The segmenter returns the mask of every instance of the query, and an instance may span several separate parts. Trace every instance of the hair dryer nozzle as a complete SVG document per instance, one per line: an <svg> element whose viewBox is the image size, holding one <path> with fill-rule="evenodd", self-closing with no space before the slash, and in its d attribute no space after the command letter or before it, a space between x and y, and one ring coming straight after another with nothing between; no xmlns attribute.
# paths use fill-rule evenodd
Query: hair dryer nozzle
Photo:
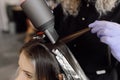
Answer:
<svg viewBox="0 0 120 80"><path fill-rule="evenodd" d="M49 39L53 44L57 41L58 37L58 35L54 28L54 17L51 11L48 7L45 1L43 0L25 0L21 5L21 6L23 10L29 18L33 24L35 28L41 31L45 32L45 33Z"/></svg>
<svg viewBox="0 0 120 80"><path fill-rule="evenodd" d="M46 29L45 32L45 33L53 44L55 44L58 38L58 36L56 30L53 28L48 28L50 29Z"/></svg>

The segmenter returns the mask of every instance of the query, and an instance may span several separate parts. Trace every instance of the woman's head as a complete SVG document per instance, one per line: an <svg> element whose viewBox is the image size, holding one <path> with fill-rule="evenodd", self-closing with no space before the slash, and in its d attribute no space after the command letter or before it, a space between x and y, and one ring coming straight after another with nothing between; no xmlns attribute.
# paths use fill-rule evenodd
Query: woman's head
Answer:
<svg viewBox="0 0 120 80"><path fill-rule="evenodd" d="M60 80L60 76L57 76L61 73L60 72L59 66L54 56L51 52L50 49L40 42L39 40L35 39L33 40L32 40L24 45L21 50L19 60L19 73L17 78L15 79L18 80Z"/></svg>

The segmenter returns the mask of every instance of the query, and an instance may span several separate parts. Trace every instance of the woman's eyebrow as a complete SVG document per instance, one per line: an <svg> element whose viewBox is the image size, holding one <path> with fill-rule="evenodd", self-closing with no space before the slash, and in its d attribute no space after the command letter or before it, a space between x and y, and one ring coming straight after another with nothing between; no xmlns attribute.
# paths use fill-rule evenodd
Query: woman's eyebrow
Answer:
<svg viewBox="0 0 120 80"><path fill-rule="evenodd" d="M23 69L24 72L29 74L32 75L32 73L28 71L24 70Z"/></svg>

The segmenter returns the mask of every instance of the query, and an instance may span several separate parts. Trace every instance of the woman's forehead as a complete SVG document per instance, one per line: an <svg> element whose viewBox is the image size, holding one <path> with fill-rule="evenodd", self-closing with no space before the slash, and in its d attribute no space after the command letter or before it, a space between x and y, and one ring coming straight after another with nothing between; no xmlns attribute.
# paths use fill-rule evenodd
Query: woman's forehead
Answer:
<svg viewBox="0 0 120 80"><path fill-rule="evenodd" d="M32 60L25 55L25 51L22 51L20 55L18 65L19 63L19 67L26 71L30 71L28 72L33 73L35 72L34 66Z"/></svg>

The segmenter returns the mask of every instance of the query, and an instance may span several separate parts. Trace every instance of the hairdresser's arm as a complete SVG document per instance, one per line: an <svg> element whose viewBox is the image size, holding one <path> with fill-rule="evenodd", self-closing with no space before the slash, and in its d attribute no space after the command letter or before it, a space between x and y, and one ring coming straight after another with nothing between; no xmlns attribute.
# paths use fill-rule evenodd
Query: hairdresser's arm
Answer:
<svg viewBox="0 0 120 80"><path fill-rule="evenodd" d="M120 24L112 22L104 21L96 21L92 23L88 26L91 28L91 32L93 33L97 33L97 36L100 38L101 42L102 42L108 45L111 49L112 54L119 62L120 60Z"/></svg>

